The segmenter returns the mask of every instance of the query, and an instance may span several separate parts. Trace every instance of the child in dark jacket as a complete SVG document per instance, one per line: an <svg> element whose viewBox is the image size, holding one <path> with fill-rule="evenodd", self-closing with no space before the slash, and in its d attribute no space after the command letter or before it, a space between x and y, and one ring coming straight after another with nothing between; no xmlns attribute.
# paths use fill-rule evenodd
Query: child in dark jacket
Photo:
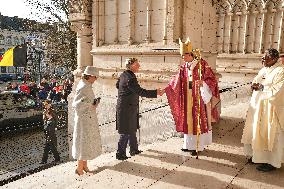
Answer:
<svg viewBox="0 0 284 189"><path fill-rule="evenodd" d="M57 150L57 140L55 131L56 129L56 116L54 111L51 106L51 102L49 101L45 101L44 103L45 109L44 107L43 118L44 124L45 140L45 144L44 151L42 159L41 164L47 164L48 154L50 150L53 154L55 161L53 162L57 163L60 162L60 158L59 154Z"/></svg>

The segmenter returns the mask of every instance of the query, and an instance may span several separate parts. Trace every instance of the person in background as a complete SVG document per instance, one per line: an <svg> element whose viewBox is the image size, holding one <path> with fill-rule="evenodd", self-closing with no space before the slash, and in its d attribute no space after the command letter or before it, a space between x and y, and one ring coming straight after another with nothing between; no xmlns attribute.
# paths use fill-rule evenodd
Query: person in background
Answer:
<svg viewBox="0 0 284 189"><path fill-rule="evenodd" d="M99 127L97 115L96 110L99 103L96 99L92 88L92 84L96 81L99 75L98 71L95 67L91 66L87 66L83 72L82 77L77 86L75 96L72 105L75 111L74 121L75 121L73 134L72 157L78 161L77 169L76 167L75 173L82 176L86 172L90 172L87 164L87 160L92 160L99 156L102 152L101 140Z"/></svg>
<svg viewBox="0 0 284 189"><path fill-rule="evenodd" d="M30 91L30 95L34 97L35 98L37 98L38 94L38 89L36 83L33 81L31 81L29 85Z"/></svg>
<svg viewBox="0 0 284 189"><path fill-rule="evenodd" d="M45 78L43 78L40 83L39 85L43 87L43 91L44 89L47 94L48 94L48 93L51 89L50 85L48 84Z"/></svg>
<svg viewBox="0 0 284 189"><path fill-rule="evenodd" d="M44 151L41 163L39 164L46 164L48 159L48 155L49 151L51 151L54 157L54 163L59 163L60 161L60 157L57 148L56 126L57 122L56 116L55 112L52 107L51 102L46 100L43 104L44 106L43 116L44 126L45 140L45 144Z"/></svg>
<svg viewBox="0 0 284 189"><path fill-rule="evenodd" d="M13 90L13 87L11 82L8 82L7 86L6 86L5 90L9 91Z"/></svg>
<svg viewBox="0 0 284 189"><path fill-rule="evenodd" d="M67 100L68 96L72 91L72 83L70 79L65 79L64 83L63 84L63 89L62 98L63 98L65 102L69 102Z"/></svg>
<svg viewBox="0 0 284 189"><path fill-rule="evenodd" d="M52 79L50 85L51 88L53 88L57 86L57 82L56 79Z"/></svg>
<svg viewBox="0 0 284 189"><path fill-rule="evenodd" d="M22 81L22 85L20 85L19 89L20 87L20 92L23 93L30 94L30 89L28 85L27 85L25 81Z"/></svg>
<svg viewBox="0 0 284 189"><path fill-rule="evenodd" d="M53 100L55 102L60 102L63 95L62 93L63 89L63 86L58 84L59 85L57 85L54 87L53 88L51 91L54 91L54 95Z"/></svg>
<svg viewBox="0 0 284 189"><path fill-rule="evenodd" d="M48 96L47 92L46 91L43 86L40 85L39 87L38 98L40 100L46 100Z"/></svg>

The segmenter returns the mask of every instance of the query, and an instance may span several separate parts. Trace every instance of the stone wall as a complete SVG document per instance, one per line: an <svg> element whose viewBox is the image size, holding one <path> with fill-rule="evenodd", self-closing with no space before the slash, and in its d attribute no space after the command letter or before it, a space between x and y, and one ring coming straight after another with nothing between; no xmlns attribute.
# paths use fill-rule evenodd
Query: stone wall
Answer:
<svg viewBox="0 0 284 189"><path fill-rule="evenodd" d="M179 50L178 38L185 40L189 36L194 48L201 48L203 56L215 70L215 65L217 52L216 45L216 31L217 27L216 12L216 8L211 0L200 1L196 0L179 1L175 0L120 0L122 1L93 1L93 8L92 28L93 38L93 47L91 52L93 56L93 65L101 69L101 73L104 78L110 78L115 79L124 68L124 62L127 57L135 57L139 59L141 66L141 74L138 75L141 80L163 82L168 82L172 74L176 73L181 62Z"/></svg>
<svg viewBox="0 0 284 189"><path fill-rule="evenodd" d="M95 94L102 97L102 102L99 112L99 122L106 122L114 119L117 91L115 87L115 83L119 75L125 68L124 62L127 57L135 57L139 60L141 67L140 71L137 76L142 87L150 89L164 88L170 80L173 74L176 74L181 63L178 41L180 37L184 42L188 36L192 41L193 47L201 49L202 57L205 58L214 70L216 67L217 45L216 34L217 27L216 10L216 4L212 4L212 0L102 0L71 0L70 8L71 14L69 18L77 34L78 51L78 66L74 73L78 79L80 75L87 65L92 65L96 67L100 70L100 78L93 87ZM141 112L145 111L149 107L156 106L167 101L165 95L162 100L146 101L141 98ZM73 129L72 110L69 104L69 115L70 119L68 128L69 136L72 136ZM156 120L154 115L149 113L148 121L141 122L141 128L149 127L149 120ZM73 101L74 89L68 99L69 103ZM157 127L162 127L165 123L159 119ZM92 5L92 11L88 10L86 5ZM69 146L72 142L72 138L69 139ZM78 81L76 79L74 87L75 88Z"/></svg>
<svg viewBox="0 0 284 189"><path fill-rule="evenodd" d="M269 0L265 1L259 0L223 0L218 3L217 14L218 25L217 29L218 47L217 71L222 75L225 80L230 79L233 81L240 78L251 79L258 71L262 67L261 60L262 55L267 48L276 48L280 53L284 53L284 39L283 35L284 31L283 25L284 15L284 0Z"/></svg>

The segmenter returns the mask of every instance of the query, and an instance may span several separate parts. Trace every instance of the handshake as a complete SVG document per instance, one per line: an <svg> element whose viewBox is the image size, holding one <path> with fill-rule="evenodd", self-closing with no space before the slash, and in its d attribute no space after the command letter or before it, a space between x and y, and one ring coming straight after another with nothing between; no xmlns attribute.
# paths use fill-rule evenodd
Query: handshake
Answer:
<svg viewBox="0 0 284 189"><path fill-rule="evenodd" d="M163 89L159 88L158 90L157 88L157 93L160 97L161 96L165 93L165 89Z"/></svg>
<svg viewBox="0 0 284 189"><path fill-rule="evenodd" d="M263 91L264 87L262 84L258 83L252 83L251 89L257 91Z"/></svg>

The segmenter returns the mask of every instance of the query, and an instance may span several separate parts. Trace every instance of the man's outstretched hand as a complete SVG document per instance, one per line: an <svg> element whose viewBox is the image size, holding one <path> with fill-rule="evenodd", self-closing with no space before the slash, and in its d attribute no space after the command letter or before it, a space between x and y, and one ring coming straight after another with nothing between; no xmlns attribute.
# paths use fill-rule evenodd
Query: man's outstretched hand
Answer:
<svg viewBox="0 0 284 189"><path fill-rule="evenodd" d="M163 89L159 88L158 90L157 88L157 93L160 97L161 96L165 93L165 89Z"/></svg>

